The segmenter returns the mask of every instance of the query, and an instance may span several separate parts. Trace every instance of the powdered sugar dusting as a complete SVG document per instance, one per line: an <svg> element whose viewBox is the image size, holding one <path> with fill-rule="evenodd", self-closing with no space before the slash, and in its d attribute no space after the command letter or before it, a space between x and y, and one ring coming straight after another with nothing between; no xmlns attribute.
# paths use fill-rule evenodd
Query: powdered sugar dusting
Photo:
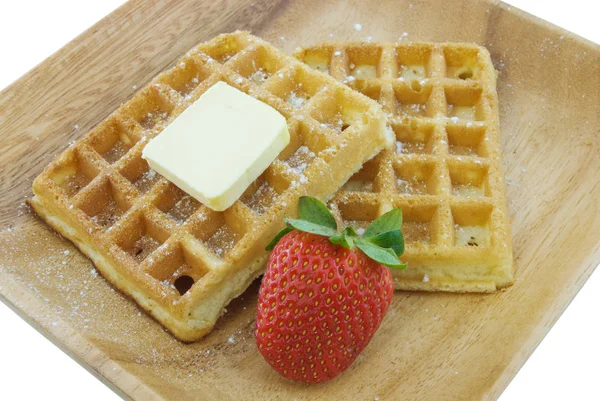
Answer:
<svg viewBox="0 0 600 401"><path fill-rule="evenodd" d="M264 182L259 186L257 190L252 193L247 199L243 200L244 203L258 214L260 215L264 214L267 210L275 201L278 196L278 194L268 182Z"/></svg>
<svg viewBox="0 0 600 401"><path fill-rule="evenodd" d="M262 68L259 68L253 73L248 77L251 81L258 85L262 85L268 78L269 76L266 71Z"/></svg>
<svg viewBox="0 0 600 401"><path fill-rule="evenodd" d="M289 96L287 102L291 105L296 108L300 108L307 101L306 97L301 96L297 95L297 93L293 91L292 91Z"/></svg>
<svg viewBox="0 0 600 401"><path fill-rule="evenodd" d="M150 169L141 175L134 183L134 184L138 189L141 193L146 193L154 184L158 179L158 175L154 169Z"/></svg>
<svg viewBox="0 0 600 401"><path fill-rule="evenodd" d="M315 153L310 150L307 146L303 145L302 144L292 156L286 160L286 163L292 172L297 175L302 175L307 168L310 162L316 157Z"/></svg>

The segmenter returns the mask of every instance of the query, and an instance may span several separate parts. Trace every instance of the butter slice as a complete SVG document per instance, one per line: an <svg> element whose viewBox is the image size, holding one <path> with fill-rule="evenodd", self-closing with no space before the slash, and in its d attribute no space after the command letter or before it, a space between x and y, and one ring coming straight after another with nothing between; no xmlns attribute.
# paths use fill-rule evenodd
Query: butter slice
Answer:
<svg viewBox="0 0 600 401"><path fill-rule="evenodd" d="M266 169L290 141L286 120L280 113L270 106L222 82L218 82L207 90L203 95L187 108L156 137L147 144L143 151L143 156L152 168L187 193L213 210L222 211L231 206L244 192Z"/></svg>

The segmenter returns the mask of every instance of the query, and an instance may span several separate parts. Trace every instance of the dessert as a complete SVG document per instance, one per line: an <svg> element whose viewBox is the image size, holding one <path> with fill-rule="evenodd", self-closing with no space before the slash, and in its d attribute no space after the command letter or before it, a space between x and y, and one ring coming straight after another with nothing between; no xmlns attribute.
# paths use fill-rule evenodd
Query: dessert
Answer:
<svg viewBox="0 0 600 401"><path fill-rule="evenodd" d="M328 73L342 82L379 102L383 107L396 138L396 148L386 150L369 162L347 182L331 201L334 214L340 223L353 226L359 231L379 216L394 207L402 209L404 216L403 231L407 247L402 258L409 268L393 271L395 289L464 292L492 292L513 284L512 248L505 193L506 189L502 168L496 76L488 51L482 47L470 44L397 43L393 44L360 43L322 44L298 49L295 56L317 70Z"/></svg>
<svg viewBox="0 0 600 401"><path fill-rule="evenodd" d="M286 55L264 41L245 32L236 32L219 36L192 49L171 68L157 77L88 134L67 149L35 179L30 204L47 223L78 246L93 262L106 279L132 298L182 341L195 341L210 331L230 300L240 294L262 272L268 256L264 246L283 227L283 216L295 214L299 197L307 194L323 199L330 197L366 161L391 144L385 128L385 116L377 103ZM142 157L144 147L195 100L220 80L269 105L286 117L290 142L277 158L234 204L222 213L201 204L153 170Z"/></svg>

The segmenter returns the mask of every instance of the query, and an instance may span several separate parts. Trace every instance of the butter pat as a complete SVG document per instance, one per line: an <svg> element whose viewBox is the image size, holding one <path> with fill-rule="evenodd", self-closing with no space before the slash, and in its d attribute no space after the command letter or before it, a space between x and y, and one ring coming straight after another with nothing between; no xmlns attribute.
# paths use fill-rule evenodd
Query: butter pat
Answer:
<svg viewBox="0 0 600 401"><path fill-rule="evenodd" d="M272 107L222 82L218 82L210 88L198 99L188 107L157 136L147 144L143 151L143 156L152 168L187 193L213 210L222 211L228 208L241 196L251 183L260 176L289 142L290 138L285 118Z"/></svg>

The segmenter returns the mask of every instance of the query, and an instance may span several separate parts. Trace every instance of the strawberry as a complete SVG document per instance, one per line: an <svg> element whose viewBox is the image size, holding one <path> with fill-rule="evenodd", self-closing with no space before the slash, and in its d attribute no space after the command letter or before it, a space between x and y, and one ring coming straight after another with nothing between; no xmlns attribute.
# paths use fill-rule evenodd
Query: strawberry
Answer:
<svg viewBox="0 0 600 401"><path fill-rule="evenodd" d="M336 221L324 204L314 198L302 197L299 204L300 220L286 219L288 225L267 247L272 250L260 289L255 334L258 349L269 364L284 377L297 381L317 383L331 379L347 369L371 340L382 321L392 300L393 286L391 273L387 266L395 268L406 268L397 258L403 251L403 237L400 228L402 215L400 209L394 209L373 222L361 238L350 226L338 234Z"/></svg>

